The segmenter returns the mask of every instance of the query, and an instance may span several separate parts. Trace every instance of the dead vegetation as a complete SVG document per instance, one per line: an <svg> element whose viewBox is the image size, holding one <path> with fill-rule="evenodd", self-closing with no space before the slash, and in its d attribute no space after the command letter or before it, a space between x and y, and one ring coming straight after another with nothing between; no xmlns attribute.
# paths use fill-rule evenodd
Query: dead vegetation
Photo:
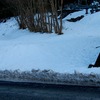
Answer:
<svg viewBox="0 0 100 100"><path fill-rule="evenodd" d="M62 18L61 16L59 21L58 17L57 12L58 1L56 0L40 0L42 1L38 0L7 0L11 2L8 2L13 5L15 10L17 11L17 15L19 16L16 17L17 23L18 21L19 27L20 29L24 29L28 28L31 32L38 32L45 33L43 32L48 33L52 33L53 29L55 33L60 35L61 33L62 35ZM62 3L63 0L58 0L60 1L59 5L61 9L61 13L62 11L62 5L63 1Z"/></svg>

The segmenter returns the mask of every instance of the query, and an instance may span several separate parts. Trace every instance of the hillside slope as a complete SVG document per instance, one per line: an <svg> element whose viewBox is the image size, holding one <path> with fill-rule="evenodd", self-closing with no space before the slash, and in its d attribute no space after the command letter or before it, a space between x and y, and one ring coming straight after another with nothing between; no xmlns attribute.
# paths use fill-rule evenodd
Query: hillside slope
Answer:
<svg viewBox="0 0 100 100"><path fill-rule="evenodd" d="M0 70L6 70L4 69L10 70L14 70L19 69L22 71L29 71L33 69L41 69L39 70L49 69L58 72L63 73L67 72L68 73L73 73L76 71L80 73L92 73L90 72L96 73L100 73L100 72L99 68L88 69L88 65L91 63L94 63L100 51L100 48L95 48L99 46L100 46L100 12L92 14L85 15L85 11L82 11L71 14L63 19L63 30L64 34L62 35L57 35L53 33L52 34L48 34L44 33L45 34L37 33L32 33L27 30L19 30L18 27L16 20L12 18L5 23L0 23ZM73 23L74 22L68 22L67 19L79 16L82 15L86 16L81 20L77 22Z"/></svg>

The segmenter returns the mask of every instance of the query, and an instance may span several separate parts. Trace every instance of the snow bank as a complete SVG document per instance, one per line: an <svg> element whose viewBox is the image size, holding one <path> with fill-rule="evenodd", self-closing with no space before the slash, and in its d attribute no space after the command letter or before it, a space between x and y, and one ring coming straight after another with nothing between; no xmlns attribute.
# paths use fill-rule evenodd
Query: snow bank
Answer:
<svg viewBox="0 0 100 100"><path fill-rule="evenodd" d="M55 72L51 70L34 70L34 69L31 71L24 71L22 72L18 70L13 71L3 70L5 71L0 71L0 80L3 81L3 80L6 81L21 82L35 82L40 83L38 82L47 83L61 84L68 85L74 85L89 86L100 86L100 74L95 74L93 73L89 74L85 74L74 72L74 74L63 73L63 74Z"/></svg>
<svg viewBox="0 0 100 100"><path fill-rule="evenodd" d="M22 71L30 71L33 69L48 70L52 70L55 72L62 73L66 73L73 74L73 76L75 71L76 71L83 74L89 74L93 73L98 74L100 73L100 69L98 68L88 69L88 65L91 63L94 63L100 51L100 48L95 48L100 45L100 27L99 29L100 23L100 12L92 14L85 15L85 11L81 11L68 15L63 21L63 30L64 34L59 36L53 33L52 34L48 34L44 33L45 34L37 33L32 33L27 30L20 30L18 29L18 25L15 19L13 18L12 18L5 23L0 23L0 70L14 70L19 69ZM73 23L67 21L68 18L72 18L80 15L84 15L85 17L81 20L77 22Z"/></svg>

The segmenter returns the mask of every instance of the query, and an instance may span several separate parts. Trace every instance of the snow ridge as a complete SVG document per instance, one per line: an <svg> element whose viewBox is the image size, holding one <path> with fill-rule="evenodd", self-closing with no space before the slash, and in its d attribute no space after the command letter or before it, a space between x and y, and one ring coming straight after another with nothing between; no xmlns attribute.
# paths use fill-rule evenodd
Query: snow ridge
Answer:
<svg viewBox="0 0 100 100"><path fill-rule="evenodd" d="M78 72L74 72L74 74L64 73L58 73L51 70L37 70L33 69L32 71L22 71L22 72L19 70L13 70L15 71L7 70L3 70L5 71L1 70L0 73L0 80L8 81L21 82L37 82L48 83L61 84L70 85L68 84L72 85L76 85L89 86L100 86L100 74L96 74L92 73L88 74L83 74Z"/></svg>

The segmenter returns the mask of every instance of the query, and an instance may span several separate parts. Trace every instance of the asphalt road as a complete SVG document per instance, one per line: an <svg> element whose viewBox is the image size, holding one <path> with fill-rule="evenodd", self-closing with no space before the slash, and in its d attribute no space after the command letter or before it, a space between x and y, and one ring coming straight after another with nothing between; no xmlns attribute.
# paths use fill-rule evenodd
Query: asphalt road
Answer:
<svg viewBox="0 0 100 100"><path fill-rule="evenodd" d="M0 100L100 100L100 88L98 87L90 87L74 86L68 86L60 85L56 85L52 84L54 85L46 84L48 85L43 84L29 83L12 83L8 82L10 83L1 82L0 85Z"/></svg>

